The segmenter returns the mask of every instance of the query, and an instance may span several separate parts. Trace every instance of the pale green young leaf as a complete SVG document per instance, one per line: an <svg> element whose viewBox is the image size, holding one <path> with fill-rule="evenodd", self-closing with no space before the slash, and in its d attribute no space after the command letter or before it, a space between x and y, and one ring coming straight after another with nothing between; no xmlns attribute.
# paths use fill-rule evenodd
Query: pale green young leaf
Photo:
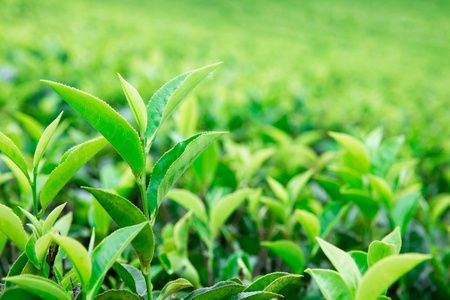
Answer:
<svg viewBox="0 0 450 300"><path fill-rule="evenodd" d="M231 295L234 295L241 292L245 289L245 286L236 283L231 281L222 281L211 287L202 288L195 290L188 295L182 300L219 300Z"/></svg>
<svg viewBox="0 0 450 300"><path fill-rule="evenodd" d="M394 245L385 243L380 241L374 241L369 245L367 259L368 266L369 268L377 262L382 259L389 256L396 254L396 248Z"/></svg>
<svg viewBox="0 0 450 300"><path fill-rule="evenodd" d="M147 191L147 196L152 217L153 220L157 215L160 204L171 187L188 168L202 152L216 140L224 134L224 132L208 132L198 134L178 143L170 150L164 154L156 164L153 170L150 182Z"/></svg>
<svg viewBox="0 0 450 300"><path fill-rule="evenodd" d="M395 246L395 254L399 254L401 249L402 244L402 240L400 228L398 225L393 231L384 237L381 241L382 242L389 244L391 244Z"/></svg>
<svg viewBox="0 0 450 300"><path fill-rule="evenodd" d="M352 293L346 283L343 279L340 274L335 271L331 270L321 269L308 269L304 271L311 275L319 287L325 299L330 300L354 300Z"/></svg>
<svg viewBox="0 0 450 300"><path fill-rule="evenodd" d="M40 265L38 260L37 257L35 249L36 238L36 234L32 234L29 239L26 245L26 249L25 252L30 262L38 269L40 269Z"/></svg>
<svg viewBox="0 0 450 300"><path fill-rule="evenodd" d="M51 244L53 240L53 234L49 233L44 235L37 240L35 244L35 250L37 259L39 263L39 264L43 264L45 259L48 252L48 249Z"/></svg>
<svg viewBox="0 0 450 300"><path fill-rule="evenodd" d="M317 236L317 240L322 250L342 277L349 287L352 292L356 291L359 282L361 278L361 275L357 266L355 262L348 253L347 253L322 239Z"/></svg>
<svg viewBox="0 0 450 300"><path fill-rule="evenodd" d="M40 193L40 200L43 212L52 199L54 198L65 185L75 174L78 170L107 144L106 138L95 138L80 145L67 157L65 161L56 167L49 176Z"/></svg>
<svg viewBox="0 0 450 300"><path fill-rule="evenodd" d="M53 239L64 251L77 272L81 282L82 286L82 291L87 293L87 287L93 273L92 267L91 260L87 251L81 243L76 240L72 238L61 236L57 234L51 233Z"/></svg>
<svg viewBox="0 0 450 300"><path fill-rule="evenodd" d="M42 232L42 227L38 219L33 215L24 209L22 207L18 206L19 209L27 218L33 225L36 230L38 235L35 237L39 237L42 236L43 230Z"/></svg>
<svg viewBox="0 0 450 300"><path fill-rule="evenodd" d="M29 275L20 275L18 276L8 277L4 278L5 281L10 282L38 296L43 299L54 300L71 300L71 298L59 285L52 281L45 278L39 276Z"/></svg>
<svg viewBox="0 0 450 300"><path fill-rule="evenodd" d="M121 264L115 261L113 268L126 285L132 292L137 294L141 296L145 295L146 291L146 286L145 279L141 271L130 265L126 264Z"/></svg>
<svg viewBox="0 0 450 300"><path fill-rule="evenodd" d="M57 128L63 112L61 112L57 118L49 125L47 127L42 134L36 147L36 148L33 161L33 168L38 168L39 163L44 153L46 148L52 137L54 133Z"/></svg>
<svg viewBox="0 0 450 300"><path fill-rule="evenodd" d="M369 177L371 186L374 189L378 196L380 200L386 207L389 211L392 208L393 204L393 192L386 180L381 177L379 177L375 175L370 174Z"/></svg>
<svg viewBox="0 0 450 300"><path fill-rule="evenodd" d="M17 246L20 251L24 252L25 250L28 239L28 235L25 231L19 218L10 208L0 203L0 230Z"/></svg>
<svg viewBox="0 0 450 300"><path fill-rule="evenodd" d="M39 123L36 119L31 116L21 112L17 112L15 115L16 119L21 123L28 133L29 133L33 140L37 142L40 138L44 130L44 128L41 123Z"/></svg>
<svg viewBox="0 0 450 300"><path fill-rule="evenodd" d="M116 194L105 190L83 187L83 188L92 194L100 204L104 208L119 227L125 227L140 224L147 221L141 210L128 200ZM141 262L141 266L145 268L149 266L152 260L154 253L154 238L152 228L148 222L147 225L142 229L131 243L137 254Z"/></svg>
<svg viewBox="0 0 450 300"><path fill-rule="evenodd" d="M168 192L166 196L170 199L181 205L188 210L192 210L194 215L198 218L205 223L207 223L207 215L205 206L201 199L198 196L187 190L181 189L173 189Z"/></svg>
<svg viewBox="0 0 450 300"><path fill-rule="evenodd" d="M218 63L216 64L210 65L199 69L187 72L176 77L165 84L152 96L147 106L148 123L146 131L146 136L148 143L152 143L157 133L161 127L170 116L182 100L204 79L215 69L222 63Z"/></svg>
<svg viewBox="0 0 450 300"><path fill-rule="evenodd" d="M313 174L314 174L314 170L311 169L302 173L297 175L290 180L287 185L287 189L289 194L289 198L292 203L296 202L300 194L300 193L308 182Z"/></svg>
<svg viewBox="0 0 450 300"><path fill-rule="evenodd" d="M108 271L113 265L125 248L148 223L145 222L140 224L119 229L104 239L94 250L92 256L92 275L87 290L90 297L96 294Z"/></svg>
<svg viewBox="0 0 450 300"><path fill-rule="evenodd" d="M230 194L225 196L213 205L210 209L210 220L209 227L211 231L212 237L214 237L218 234L220 229L225 222L231 215L245 200L251 193L253 191L250 189L242 189Z"/></svg>
<svg viewBox="0 0 450 300"><path fill-rule="evenodd" d="M163 300L179 291L183 289L189 288L194 286L189 282L189 281L183 278L179 278L179 279L174 280L167 283L163 288L160 294L156 300Z"/></svg>
<svg viewBox="0 0 450 300"><path fill-rule="evenodd" d="M305 210L297 209L296 209L295 213L301 225L304 229L306 233L311 245L315 243L315 238L320 235L321 227L320 222L318 217L312 213Z"/></svg>
<svg viewBox="0 0 450 300"><path fill-rule="evenodd" d="M271 250L283 259L284 262L290 266L294 273L302 273L304 269L304 257L303 250L295 243L291 241L287 240L280 240L272 242L268 241L260 243Z"/></svg>
<svg viewBox="0 0 450 300"><path fill-rule="evenodd" d="M147 114L146 107L143 100L137 90L129 83L119 74L118 75L121 82L124 93L126 96L129 105L138 124L140 131L141 135L144 135L147 127Z"/></svg>
<svg viewBox="0 0 450 300"><path fill-rule="evenodd" d="M267 177L267 179L266 179L271 189L275 196L279 199L286 205L289 201L289 197L288 193L281 183L271 177Z"/></svg>
<svg viewBox="0 0 450 300"><path fill-rule="evenodd" d="M389 256L375 263L364 275L361 280L356 293L356 300L375 300L387 290L393 283L416 266L426 260L431 258L431 255L416 254L413 253L409 254L405 254Z"/></svg>
<svg viewBox="0 0 450 300"><path fill-rule="evenodd" d="M44 234L48 233L65 207L67 203L67 202L60 205L53 209L53 210L47 217L45 221L42 229L43 233Z"/></svg>
<svg viewBox="0 0 450 300"><path fill-rule="evenodd" d="M404 234L409 223L416 211L418 203L421 195L417 192L415 193L409 194L403 197L397 201L393 208L391 212L393 220L395 225L401 227L401 233Z"/></svg>
<svg viewBox="0 0 450 300"><path fill-rule="evenodd" d="M347 134L335 132L330 132L329 135L345 148L347 151L344 157L344 164L349 167L353 169L357 170L363 173L368 173L370 168L370 156L365 146L362 142L355 138Z"/></svg>
<svg viewBox="0 0 450 300"><path fill-rule="evenodd" d="M288 207L287 207L280 201L276 199L271 198L262 196L260 200L261 203L266 206L279 217L285 222L287 222L288 216L290 212Z"/></svg>
<svg viewBox="0 0 450 300"><path fill-rule="evenodd" d="M14 162L14 164L18 166L21 171L26 177L30 181L27 164L23 155L21 152L11 139L1 132L0 133L0 151L4 153L9 159Z"/></svg>
<svg viewBox="0 0 450 300"><path fill-rule="evenodd" d="M431 211L431 223L434 224L438 221L443 214L450 206L450 194L439 194L431 199L429 202Z"/></svg>
<svg viewBox="0 0 450 300"><path fill-rule="evenodd" d="M177 250L179 254L187 255L187 250L190 225L190 220L192 215L192 211L190 211L180 219L175 225L173 229L173 239Z"/></svg>
<svg viewBox="0 0 450 300"><path fill-rule="evenodd" d="M77 89L58 83L50 81L41 80L53 89L69 104L76 110L95 128L106 138L131 167L135 175L139 175L145 167L145 161L144 152L142 148L138 134L127 121L105 102L95 97Z"/></svg>

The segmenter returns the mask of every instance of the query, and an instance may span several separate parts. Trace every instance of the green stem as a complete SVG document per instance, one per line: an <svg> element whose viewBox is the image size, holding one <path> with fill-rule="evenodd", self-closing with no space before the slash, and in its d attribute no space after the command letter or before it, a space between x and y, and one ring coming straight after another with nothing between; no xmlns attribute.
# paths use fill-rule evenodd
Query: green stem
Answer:
<svg viewBox="0 0 450 300"><path fill-rule="evenodd" d="M144 276L146 282L147 290L147 298L150 300L152 300L152 291L151 274L151 269L150 264L148 267L142 270L141 271Z"/></svg>
<svg viewBox="0 0 450 300"><path fill-rule="evenodd" d="M40 218L38 215L38 208L37 189L37 168L36 166L33 170L33 180L31 184L33 201L33 213L38 219Z"/></svg>

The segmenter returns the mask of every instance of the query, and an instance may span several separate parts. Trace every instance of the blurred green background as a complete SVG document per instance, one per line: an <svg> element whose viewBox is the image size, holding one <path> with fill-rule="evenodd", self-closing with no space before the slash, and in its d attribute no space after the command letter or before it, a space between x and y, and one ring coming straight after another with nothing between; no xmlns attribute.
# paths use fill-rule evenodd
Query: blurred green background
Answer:
<svg viewBox="0 0 450 300"><path fill-rule="evenodd" d="M66 109L65 117L81 124L89 131L95 132L38 79L48 79L66 83L100 97L117 108L126 104L116 72L120 73L139 90L144 99L148 99L164 82L180 73L219 61L225 62L213 78L196 90L194 97L198 100L199 120L196 130L230 130L234 140L250 145L270 124L293 136L313 129L343 131L361 137L377 127L383 126L387 136L405 135L407 147L403 148L405 155L420 158L419 170L426 183L426 193L430 195L448 190L450 155L449 129L450 89L450 1L357 1L353 0L299 1L208 1L204 0L148 1L55 1L34 1L2 0L0 11L0 128L8 134L18 130L13 122L17 111L28 113L44 124L49 123L62 109Z"/></svg>

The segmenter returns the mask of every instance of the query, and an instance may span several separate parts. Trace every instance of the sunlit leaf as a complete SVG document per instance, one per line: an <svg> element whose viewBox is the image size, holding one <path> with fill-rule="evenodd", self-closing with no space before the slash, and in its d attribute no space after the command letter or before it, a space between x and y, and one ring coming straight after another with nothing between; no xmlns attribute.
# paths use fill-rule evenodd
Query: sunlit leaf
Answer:
<svg viewBox="0 0 450 300"><path fill-rule="evenodd" d="M29 176L27 164L23 155L21 152L11 139L1 132L0 133L0 151L4 153L9 159L14 162L29 180Z"/></svg>
<svg viewBox="0 0 450 300"><path fill-rule="evenodd" d="M304 255L302 249L298 245L291 241L287 240L281 240L277 241L271 242L268 241L260 243L271 250L282 258L284 262L290 266L294 273L302 273L304 269Z"/></svg>
<svg viewBox="0 0 450 300"><path fill-rule="evenodd" d="M347 134L334 132L330 132L329 135L345 148L347 151L344 155L344 164L349 167L353 169L357 170L363 173L368 173L370 166L370 156L365 146L362 142L355 138Z"/></svg>
<svg viewBox="0 0 450 300"><path fill-rule="evenodd" d="M38 296L43 299L53 300L65 300L63 299L72 300L69 296L59 285L54 282L47 279L39 276L29 275L21 275L17 276L9 277L4 278L5 281L9 281L26 290Z"/></svg>
<svg viewBox="0 0 450 300"><path fill-rule="evenodd" d="M147 126L147 114L146 107L143 100L137 90L129 83L118 74L120 80L129 105L137 122L140 129L140 133L144 136Z"/></svg>
<svg viewBox="0 0 450 300"><path fill-rule="evenodd" d="M35 151L33 163L33 168L37 168L40 161L45 151L47 146L51 139L58 125L60 120L63 113L62 111L57 118L45 129L40 138Z"/></svg>
<svg viewBox="0 0 450 300"><path fill-rule="evenodd" d="M205 288L201 288L194 291L185 297L183 300L219 300L231 295L234 295L244 290L245 286L236 283L231 281L223 281L218 283L211 287Z"/></svg>
<svg viewBox="0 0 450 300"><path fill-rule="evenodd" d="M141 271L137 269L130 265L114 262L113 268L126 285L132 292L142 296L146 293L146 288L147 290L145 279Z"/></svg>
<svg viewBox="0 0 450 300"><path fill-rule="evenodd" d="M349 288L346 283L343 279L340 274L335 271L331 270L321 269L308 269L304 271L311 275L316 282L319 287L321 291L323 296L328 300L354 300L353 296Z"/></svg>
<svg viewBox="0 0 450 300"><path fill-rule="evenodd" d="M175 293L183 289L189 288L194 286L189 282L189 281L183 278L179 278L179 279L168 282L162 289L160 294L156 300L163 300Z"/></svg>
<svg viewBox="0 0 450 300"><path fill-rule="evenodd" d="M25 231L20 220L16 214L8 207L0 203L0 231L2 231L22 252L25 251L26 245L28 240L28 236Z"/></svg>
<svg viewBox="0 0 450 300"><path fill-rule="evenodd" d="M167 198L171 199L184 207L188 210L192 210L195 216L201 220L205 223L207 222L207 215L205 206L201 199L198 196L187 190L181 189L171 189L167 194Z"/></svg>
<svg viewBox="0 0 450 300"><path fill-rule="evenodd" d="M63 203L65 204L62 204L53 209L53 210L47 217L45 221L42 229L43 233L44 234L48 233L65 207L67 203Z"/></svg>
<svg viewBox="0 0 450 300"><path fill-rule="evenodd" d="M300 223L304 229L311 244L315 243L315 237L319 236L321 229L320 221L319 220L317 216L312 213L305 210L296 209L295 213Z"/></svg>

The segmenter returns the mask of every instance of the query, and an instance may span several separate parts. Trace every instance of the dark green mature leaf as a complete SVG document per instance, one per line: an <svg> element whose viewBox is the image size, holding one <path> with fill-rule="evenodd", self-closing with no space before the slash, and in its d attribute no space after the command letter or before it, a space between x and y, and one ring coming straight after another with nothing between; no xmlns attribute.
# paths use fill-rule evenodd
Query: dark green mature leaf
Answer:
<svg viewBox="0 0 450 300"><path fill-rule="evenodd" d="M120 80L129 105L138 124L140 131L141 135L144 135L147 127L147 113L145 104L137 90L129 83L125 80L124 80L120 74L118 74Z"/></svg>
<svg viewBox="0 0 450 300"><path fill-rule="evenodd" d="M83 292L86 292L89 281L91 279L92 269L91 259L90 258L87 251L81 243L74 239L56 234L51 233L53 240L63 249L70 261L74 267L81 281L82 287Z"/></svg>
<svg viewBox="0 0 450 300"><path fill-rule="evenodd" d="M224 132L209 132L198 134L178 143L170 150L164 154L156 164L153 170L150 182L147 191L147 196L153 221L158 212L158 209L163 199L171 187L201 153L218 138L224 134Z"/></svg>
<svg viewBox="0 0 450 300"><path fill-rule="evenodd" d="M11 282L28 291L44 299L53 300L72 300L69 296L59 285L54 282L47 279L39 276L29 275L18 275L20 276L7 277L3 279L6 281Z"/></svg>
<svg viewBox="0 0 450 300"><path fill-rule="evenodd" d="M394 245L385 243L380 241L373 241L369 246L367 260L369 268L377 262L382 259L389 256L396 254L396 248Z"/></svg>
<svg viewBox="0 0 450 300"><path fill-rule="evenodd" d="M356 291L359 282L361 278L361 275L358 268L356 264L349 254L320 238L316 238L322 250L326 255L336 269L350 288L351 290Z"/></svg>
<svg viewBox="0 0 450 300"><path fill-rule="evenodd" d="M25 231L20 220L16 214L8 207L0 203L0 229L21 251L25 251L26 245L28 240L28 236Z"/></svg>
<svg viewBox="0 0 450 300"><path fill-rule="evenodd" d="M261 277L256 280L245 289L244 292L262 291L271 283L275 280L282 277L289 275L289 273L280 272L277 272L273 273L267 274Z"/></svg>
<svg viewBox="0 0 450 300"><path fill-rule="evenodd" d="M265 288L264 291L269 292L276 293L278 292L285 287L293 282L298 280L302 277L304 276L300 275L289 274L278 278L276 279Z"/></svg>
<svg viewBox="0 0 450 300"><path fill-rule="evenodd" d="M163 288L159 296L156 300L163 300L175 293L183 289L189 288L194 286L189 282L189 281L183 278L179 278L179 279L168 282Z"/></svg>
<svg viewBox="0 0 450 300"><path fill-rule="evenodd" d="M147 221L141 210L128 200L118 195L105 190L86 187L82 187L92 194L111 217L120 227L125 227L142 223ZM141 266L145 268L149 266L153 258L154 252L154 238L151 226L148 223L139 233L131 243L137 254L141 262Z"/></svg>
<svg viewBox="0 0 450 300"><path fill-rule="evenodd" d="M302 249L295 243L291 241L287 240L281 240L277 241L271 242L268 241L260 243L274 252L282 258L284 262L288 264L295 273L302 273L304 269L304 255Z"/></svg>
<svg viewBox="0 0 450 300"><path fill-rule="evenodd" d="M397 201L392 210L392 215L394 222L396 226L400 226L402 235L404 234L409 223L409 222L414 215L420 198L420 194L418 193L409 194L403 197Z"/></svg>
<svg viewBox="0 0 450 300"><path fill-rule="evenodd" d="M126 285L132 292L142 296L146 293L146 288L147 290L145 279L140 270L137 269L130 265L114 262L113 268Z"/></svg>
<svg viewBox="0 0 450 300"><path fill-rule="evenodd" d="M33 163L33 168L37 168L40 161L46 149L46 148L50 141L58 125L60 120L63 113L62 111L57 118L45 129L40 138L35 151Z"/></svg>
<svg viewBox="0 0 450 300"><path fill-rule="evenodd" d="M21 152L11 139L1 132L0 133L0 151L2 152L14 162L19 168L27 178L29 180L30 180L28 172L28 169L27 164L23 155Z"/></svg>
<svg viewBox="0 0 450 300"><path fill-rule="evenodd" d="M311 275L318 285L324 297L328 300L354 300L353 296L349 288L346 283L343 279L340 274L335 271L331 270L319 269L308 269L304 271Z"/></svg>
<svg viewBox="0 0 450 300"><path fill-rule="evenodd" d="M356 300L375 300L391 286L397 280L416 266L431 257L430 255L416 254L402 254L400 255L394 255L383 259L374 264L364 275L361 280L356 293Z"/></svg>
<svg viewBox="0 0 450 300"><path fill-rule="evenodd" d="M350 189L342 192L343 196L343 200L344 199L354 202L360 209L363 214L367 217L371 219L375 217L378 212L379 208L379 204L374 200L365 192L361 190L357 189Z"/></svg>
<svg viewBox="0 0 450 300"><path fill-rule="evenodd" d="M39 300L43 299L34 294L26 290L21 288L16 287L14 288L10 288L5 291L1 295L1 299L4 300Z"/></svg>
<svg viewBox="0 0 450 300"><path fill-rule="evenodd" d="M149 102L147 107L148 123L146 132L146 136L148 143L152 143L158 131L165 122L170 116L181 101L205 78L222 63L217 63L199 69L187 72L174 78L161 87L152 97Z"/></svg>
<svg viewBox="0 0 450 300"><path fill-rule="evenodd" d="M92 256L92 274L88 288L88 296L92 296L96 294L101 285L106 274L111 267L125 248L148 223L146 222L140 224L119 229L104 239L94 250Z"/></svg>
<svg viewBox="0 0 450 300"><path fill-rule="evenodd" d="M198 289L194 291L184 298L184 300L220 300L226 298L227 296L234 295L241 292L245 289L245 286L236 283L231 281L223 281L218 283L211 287Z"/></svg>
<svg viewBox="0 0 450 300"><path fill-rule="evenodd" d="M140 297L132 292L125 290L109 290L99 295L98 295L93 299L96 300L141 300L144 299Z"/></svg>
<svg viewBox="0 0 450 300"><path fill-rule="evenodd" d="M42 188L40 195L40 200L43 212L49 203L75 174L78 170L107 144L107 141L103 138L95 138L80 145L74 150L70 154L62 163L53 170Z"/></svg>
<svg viewBox="0 0 450 300"><path fill-rule="evenodd" d="M76 110L95 128L103 135L127 162L132 169L135 175L139 175L145 167L145 161L144 152L142 148L138 134L125 119L106 103L96 97L74 88L58 83L50 81L41 80L53 89L68 103Z"/></svg>
<svg viewBox="0 0 450 300"><path fill-rule="evenodd" d="M275 293L264 291L257 291L255 292L242 292L235 295L227 296L229 297L224 298L224 300L265 300L282 298L284 296Z"/></svg>

